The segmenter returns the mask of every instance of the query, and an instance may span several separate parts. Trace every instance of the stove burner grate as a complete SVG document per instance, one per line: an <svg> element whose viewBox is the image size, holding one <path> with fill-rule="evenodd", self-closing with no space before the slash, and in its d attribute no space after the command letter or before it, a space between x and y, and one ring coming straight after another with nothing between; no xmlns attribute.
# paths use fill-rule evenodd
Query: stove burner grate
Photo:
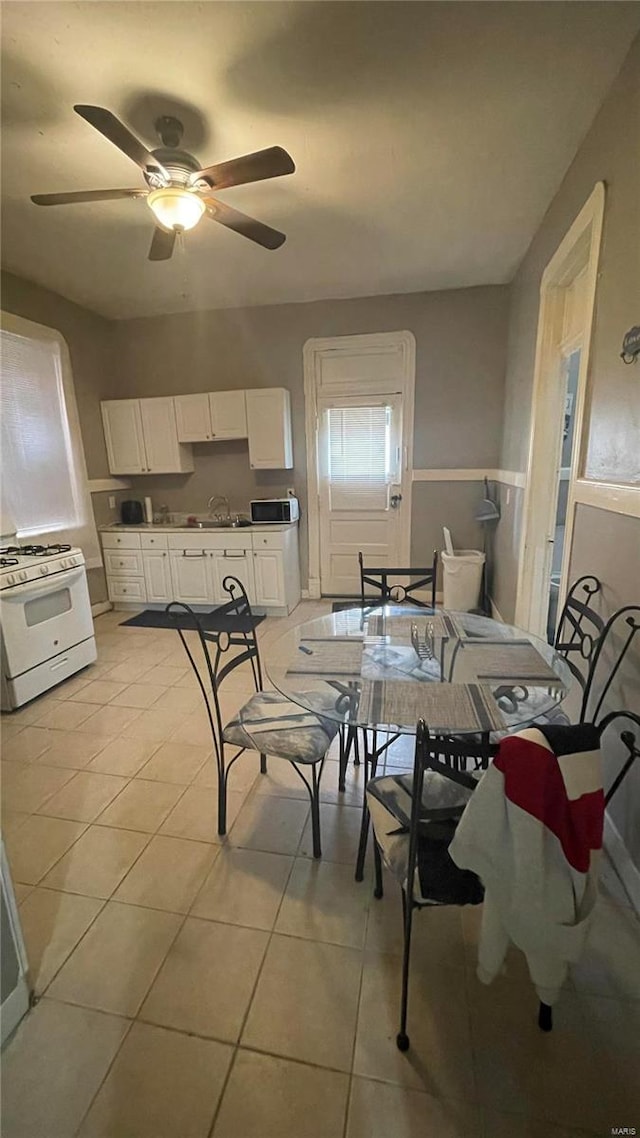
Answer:
<svg viewBox="0 0 640 1138"><path fill-rule="evenodd" d="M65 553L71 551L71 546L67 544L52 544L50 545L28 544L14 551L26 556L32 556L39 557L48 556Z"/></svg>
<svg viewBox="0 0 640 1138"><path fill-rule="evenodd" d="M19 547L15 546L8 546L0 548L0 557L8 555L12 555L21 553Z"/></svg>

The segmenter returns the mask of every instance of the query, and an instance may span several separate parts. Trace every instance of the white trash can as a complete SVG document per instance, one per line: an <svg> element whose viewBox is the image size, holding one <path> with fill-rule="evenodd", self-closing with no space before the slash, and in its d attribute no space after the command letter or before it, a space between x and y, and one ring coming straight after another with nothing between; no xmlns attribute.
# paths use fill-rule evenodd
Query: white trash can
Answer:
<svg viewBox="0 0 640 1138"><path fill-rule="evenodd" d="M478 550L455 550L453 554L442 551L444 608L449 610L467 612L479 606L482 576L486 555Z"/></svg>

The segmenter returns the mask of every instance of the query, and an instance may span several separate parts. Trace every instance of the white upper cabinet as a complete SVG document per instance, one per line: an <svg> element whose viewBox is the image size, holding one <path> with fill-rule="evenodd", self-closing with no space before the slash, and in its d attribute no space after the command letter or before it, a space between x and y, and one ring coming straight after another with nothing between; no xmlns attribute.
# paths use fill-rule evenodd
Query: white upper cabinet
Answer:
<svg viewBox="0 0 640 1138"><path fill-rule="evenodd" d="M283 387L264 389L209 392L142 399L104 401L101 405L110 472L115 475L143 473L177 473L194 471L191 443L248 438L250 465L252 469L290 469L293 465L290 395Z"/></svg>
<svg viewBox="0 0 640 1138"><path fill-rule="evenodd" d="M157 397L139 400L147 461L147 473L164 473L190 471L194 469L191 449L181 445L178 440L174 402L173 397Z"/></svg>
<svg viewBox="0 0 640 1138"><path fill-rule="evenodd" d="M145 473L176 473L193 471L193 458L190 448L180 444L178 438L173 397L159 397L149 399L104 401L101 406L110 473L115 475Z"/></svg>
<svg viewBox="0 0 640 1138"><path fill-rule="evenodd" d="M255 469L287 469L293 466L290 399L289 391L282 388L246 390L246 402L250 468Z"/></svg>
<svg viewBox="0 0 640 1138"><path fill-rule="evenodd" d="M182 443L187 443L211 440L212 430L209 393L204 393L174 396L178 440Z"/></svg>
<svg viewBox="0 0 640 1138"><path fill-rule="evenodd" d="M245 399L245 390L225 391L209 393L212 433L213 439L231 439L247 437L247 419Z"/></svg>
<svg viewBox="0 0 640 1138"><path fill-rule="evenodd" d="M247 437L247 422L244 390L181 395L174 397L178 438L183 443L230 439L241 439Z"/></svg>
<svg viewBox="0 0 640 1138"><path fill-rule="evenodd" d="M113 475L144 473L147 465L139 403L137 400L114 400L102 402L101 407L109 470Z"/></svg>

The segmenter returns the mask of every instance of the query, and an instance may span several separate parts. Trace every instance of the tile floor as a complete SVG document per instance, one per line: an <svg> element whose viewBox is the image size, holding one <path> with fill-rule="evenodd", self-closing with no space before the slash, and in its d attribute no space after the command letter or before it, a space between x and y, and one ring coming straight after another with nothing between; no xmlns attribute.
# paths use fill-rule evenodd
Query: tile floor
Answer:
<svg viewBox="0 0 640 1138"><path fill-rule="evenodd" d="M176 633L120 627L121 614L110 613L96 620L99 663L12 716L3 716L3 825L39 1002L9 1044L4 1057L4 1138L470 1138L556 1138L610 1134L612 1126L640 1127L640 927L610 866L603 871L603 894L587 951L557 1007L555 1031L544 1037L535 1025L536 1002L520 954L513 952L506 975L488 989L473 974L479 911L447 909L417 915L410 1025L413 1049L404 1057L395 1049L401 941L399 899L391 881L383 901L373 901L369 880L356 886L353 871L362 788L359 771L351 767L346 793L338 794L335 749L325 770L322 812L324 858L311 860L309 812L304 790L287 764L271 759L268 776L259 775L257 755L245 754L232 776L227 841L215 834L216 784L208 727ZM229 716L250 692L248 678L234 673L224 703ZM259 630L265 659L288 622L268 619ZM293 624L324 610L309 601L288 619ZM403 745L390 758L398 766L411 762L411 745Z"/></svg>

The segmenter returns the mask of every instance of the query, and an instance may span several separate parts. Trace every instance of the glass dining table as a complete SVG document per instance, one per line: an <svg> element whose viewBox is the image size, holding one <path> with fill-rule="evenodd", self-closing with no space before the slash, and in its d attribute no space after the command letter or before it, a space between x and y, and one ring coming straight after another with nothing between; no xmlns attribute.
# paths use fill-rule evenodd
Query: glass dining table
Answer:
<svg viewBox="0 0 640 1138"><path fill-rule="evenodd" d="M353 608L319 617L292 628L271 644L266 671L275 688L296 704L352 728L372 729L391 728L398 734L415 734L417 721L423 717L432 734L455 735L502 732L522 726L553 711L567 695L571 681L570 669L551 645L521 629L475 614L392 605L375 609Z"/></svg>
<svg viewBox="0 0 640 1138"><path fill-rule="evenodd" d="M362 730L364 745L364 787L377 770L378 760L402 735L415 735L418 719L424 719L432 736L467 736L469 759L473 762L474 742L488 743L493 735L527 725L539 716L551 714L569 692L572 672L552 646L521 629L476 614L392 605L375 609L353 608L319 617L292 628L270 645L267 673L276 689L295 704L340 724L339 790L344 790L347 763L352 745L359 763L358 729ZM357 882L363 879L369 821L365 795L355 875Z"/></svg>

